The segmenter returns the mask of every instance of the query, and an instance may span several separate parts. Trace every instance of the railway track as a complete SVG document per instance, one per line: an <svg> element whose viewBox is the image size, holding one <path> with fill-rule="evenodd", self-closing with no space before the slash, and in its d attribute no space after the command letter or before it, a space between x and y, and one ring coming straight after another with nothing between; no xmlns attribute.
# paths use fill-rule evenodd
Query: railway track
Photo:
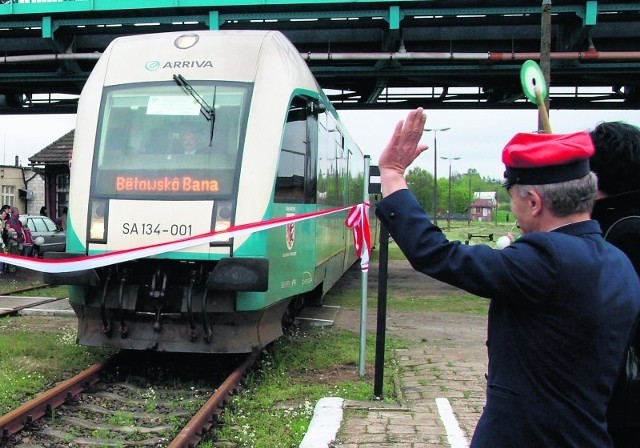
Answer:
<svg viewBox="0 0 640 448"><path fill-rule="evenodd" d="M48 284L40 284L42 285L37 285L26 287L17 288L12 290L4 291L0 291L0 296L9 296L18 294L26 292L40 290L44 290L50 288L54 287L53 286Z"/></svg>
<svg viewBox="0 0 640 448"><path fill-rule="evenodd" d="M0 310L0 318L8 316L15 316L22 310L39 306L44 304L51 303L68 298L67 294L62 296L43 298L42 300L22 305L4 310ZM27 292L45 290L53 287L52 285L44 284L22 287L5 291L0 291L0 296L13 296Z"/></svg>
<svg viewBox="0 0 640 448"><path fill-rule="evenodd" d="M0 310L0 318L8 316L13 316L18 314L22 310L39 306L44 304L56 302L64 299L67 297L59 297L55 298L51 298L36 302L34 302L4 310Z"/></svg>
<svg viewBox="0 0 640 448"><path fill-rule="evenodd" d="M91 367L42 394L0 418L0 446L12 447L55 446L83 447L92 446L130 446L179 447L196 446L216 422L226 399L238 386L243 375L256 361L258 354L254 353L247 356L180 355L161 353L122 352Z"/></svg>

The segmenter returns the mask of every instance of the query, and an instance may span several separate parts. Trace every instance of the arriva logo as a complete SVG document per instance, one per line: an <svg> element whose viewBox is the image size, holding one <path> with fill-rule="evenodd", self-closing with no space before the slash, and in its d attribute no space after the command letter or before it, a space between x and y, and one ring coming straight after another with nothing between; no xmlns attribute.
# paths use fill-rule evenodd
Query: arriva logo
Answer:
<svg viewBox="0 0 640 448"><path fill-rule="evenodd" d="M155 71L168 68L170 69L183 68L213 68L212 61L208 60L177 61L168 61L164 62L153 60L155 61L147 61L145 64L145 69L148 71Z"/></svg>
<svg viewBox="0 0 640 448"><path fill-rule="evenodd" d="M161 63L158 61L154 61L147 61L145 64L145 69L148 71L156 71L161 67Z"/></svg>

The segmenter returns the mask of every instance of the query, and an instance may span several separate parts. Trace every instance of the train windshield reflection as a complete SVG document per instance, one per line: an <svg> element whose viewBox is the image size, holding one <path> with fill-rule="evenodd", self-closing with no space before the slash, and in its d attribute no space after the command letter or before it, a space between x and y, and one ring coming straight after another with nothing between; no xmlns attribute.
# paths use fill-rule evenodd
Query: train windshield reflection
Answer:
<svg viewBox="0 0 640 448"><path fill-rule="evenodd" d="M104 111L99 123L96 157L94 164L94 194L111 196L196 195L227 195L232 193L234 181L243 141L251 90L248 83L191 83L202 97L215 111L215 125L211 139L212 123L201 112L201 105L173 82L108 88L103 97Z"/></svg>

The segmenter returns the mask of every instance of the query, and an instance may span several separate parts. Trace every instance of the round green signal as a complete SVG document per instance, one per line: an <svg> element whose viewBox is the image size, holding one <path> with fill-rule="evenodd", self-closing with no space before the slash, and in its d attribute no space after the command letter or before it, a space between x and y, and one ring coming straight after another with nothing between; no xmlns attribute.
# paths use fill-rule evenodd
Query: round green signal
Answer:
<svg viewBox="0 0 640 448"><path fill-rule="evenodd" d="M547 96L548 92L544 76L538 64L532 60L526 60L521 67L520 76L521 82L524 94L532 103L537 105L538 101L536 95L536 86L539 90L540 96L544 100Z"/></svg>

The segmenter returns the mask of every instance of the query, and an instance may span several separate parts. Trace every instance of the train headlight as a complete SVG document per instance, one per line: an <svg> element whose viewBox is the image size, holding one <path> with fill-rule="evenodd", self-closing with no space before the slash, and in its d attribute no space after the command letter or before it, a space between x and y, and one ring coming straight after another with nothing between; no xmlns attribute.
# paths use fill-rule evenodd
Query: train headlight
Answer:
<svg viewBox="0 0 640 448"><path fill-rule="evenodd" d="M105 200L94 200L91 204L91 213L89 227L89 239L93 241L106 242L106 226L107 206Z"/></svg>
<svg viewBox="0 0 640 448"><path fill-rule="evenodd" d="M214 229L217 232L221 231L226 230L231 227L232 209L233 205L231 201L221 201L216 204L215 216ZM229 238L222 236L217 240L215 241L228 243L230 240Z"/></svg>

